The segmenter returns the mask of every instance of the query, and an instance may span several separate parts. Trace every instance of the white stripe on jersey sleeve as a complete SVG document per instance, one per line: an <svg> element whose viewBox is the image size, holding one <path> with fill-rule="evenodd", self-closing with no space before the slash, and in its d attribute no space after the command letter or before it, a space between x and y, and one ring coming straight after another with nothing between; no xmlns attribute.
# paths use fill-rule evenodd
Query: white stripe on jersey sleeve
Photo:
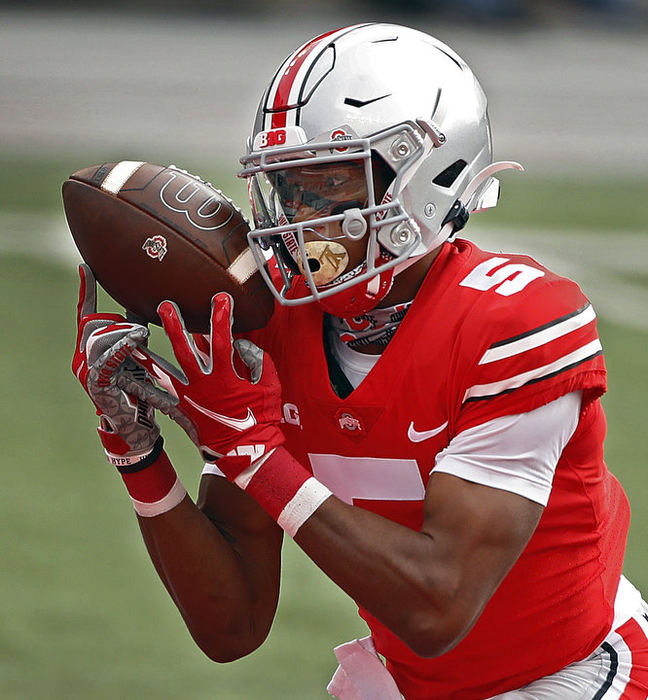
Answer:
<svg viewBox="0 0 648 700"><path fill-rule="evenodd" d="M471 399L480 399L494 396L520 387L532 381L537 381L566 369L571 366L587 360L602 351L600 340L596 339L551 363L538 367L526 372L495 382L473 386L467 389L463 398L464 402Z"/></svg>
<svg viewBox="0 0 648 700"><path fill-rule="evenodd" d="M596 317L593 307L589 304L577 313L548 327L543 328L512 341L500 344L487 350L479 361L479 366L517 355L543 345L578 329L592 322Z"/></svg>
<svg viewBox="0 0 648 700"><path fill-rule="evenodd" d="M463 431L454 437L445 449L438 454L432 473L443 472L480 484L514 493L545 506L549 499L556 467L565 446L571 438L579 422L582 391L576 391L565 395L543 406L525 413L500 417Z"/></svg>

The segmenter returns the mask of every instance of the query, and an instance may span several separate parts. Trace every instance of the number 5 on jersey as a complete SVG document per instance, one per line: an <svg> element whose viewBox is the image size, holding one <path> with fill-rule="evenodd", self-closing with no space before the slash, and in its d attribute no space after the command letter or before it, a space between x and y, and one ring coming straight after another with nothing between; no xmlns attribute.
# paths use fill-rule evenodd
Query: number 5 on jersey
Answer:
<svg viewBox="0 0 648 700"><path fill-rule="evenodd" d="M460 283L460 286L468 287L481 291L485 291L495 287L495 292L503 296L509 296L521 291L531 282L545 274L542 270L523 264L510 264L498 267L504 263L508 262L509 258L494 257L476 266Z"/></svg>

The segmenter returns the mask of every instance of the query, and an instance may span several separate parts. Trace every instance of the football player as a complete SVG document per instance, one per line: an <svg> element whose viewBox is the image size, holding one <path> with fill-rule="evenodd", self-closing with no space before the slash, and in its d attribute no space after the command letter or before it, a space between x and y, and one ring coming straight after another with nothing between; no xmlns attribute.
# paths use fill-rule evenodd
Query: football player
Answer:
<svg viewBox="0 0 648 700"><path fill-rule="evenodd" d="M209 337L190 337L175 304L166 301L158 308L180 370L145 348L146 328L96 311L92 274L83 266L75 369L101 416L100 434L109 460L119 468L133 502L151 558L198 645L213 659L227 662L250 653L266 639L278 600L281 543L284 531L357 604L371 635L336 648L340 664L328 688L342 699L508 699L645 698L648 694L648 608L621 570L630 515L626 495L603 461L605 368L594 310L577 285L524 255L486 252L457 235L472 214L497 203L497 172L517 163L493 163L485 96L472 71L454 51L425 33L389 24L363 24L331 32L305 43L280 66L262 99L241 173L248 181L255 225L249 244L278 304L268 327L232 341L230 296L214 296ZM152 407L160 408L183 426L206 460L197 505L188 497L163 448Z"/></svg>

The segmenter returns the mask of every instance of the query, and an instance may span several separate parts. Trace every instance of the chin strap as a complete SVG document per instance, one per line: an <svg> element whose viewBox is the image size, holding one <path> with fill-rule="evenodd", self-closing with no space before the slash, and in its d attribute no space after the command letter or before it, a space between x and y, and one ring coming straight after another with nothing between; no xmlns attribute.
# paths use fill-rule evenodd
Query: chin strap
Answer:
<svg viewBox="0 0 648 700"><path fill-rule="evenodd" d="M361 315L376 307L389 292L393 284L393 268L386 271L377 273L375 277L337 292L330 296L318 299L317 302L328 314L342 318L349 318Z"/></svg>

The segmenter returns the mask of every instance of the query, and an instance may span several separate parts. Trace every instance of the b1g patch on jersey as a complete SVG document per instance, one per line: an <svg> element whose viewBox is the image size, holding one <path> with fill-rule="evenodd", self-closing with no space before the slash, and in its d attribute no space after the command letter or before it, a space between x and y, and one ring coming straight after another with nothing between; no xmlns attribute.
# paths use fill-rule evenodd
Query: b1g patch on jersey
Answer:
<svg viewBox="0 0 648 700"><path fill-rule="evenodd" d="M284 402L282 409L282 418L281 422L298 427L303 430L299 409L294 403Z"/></svg>

